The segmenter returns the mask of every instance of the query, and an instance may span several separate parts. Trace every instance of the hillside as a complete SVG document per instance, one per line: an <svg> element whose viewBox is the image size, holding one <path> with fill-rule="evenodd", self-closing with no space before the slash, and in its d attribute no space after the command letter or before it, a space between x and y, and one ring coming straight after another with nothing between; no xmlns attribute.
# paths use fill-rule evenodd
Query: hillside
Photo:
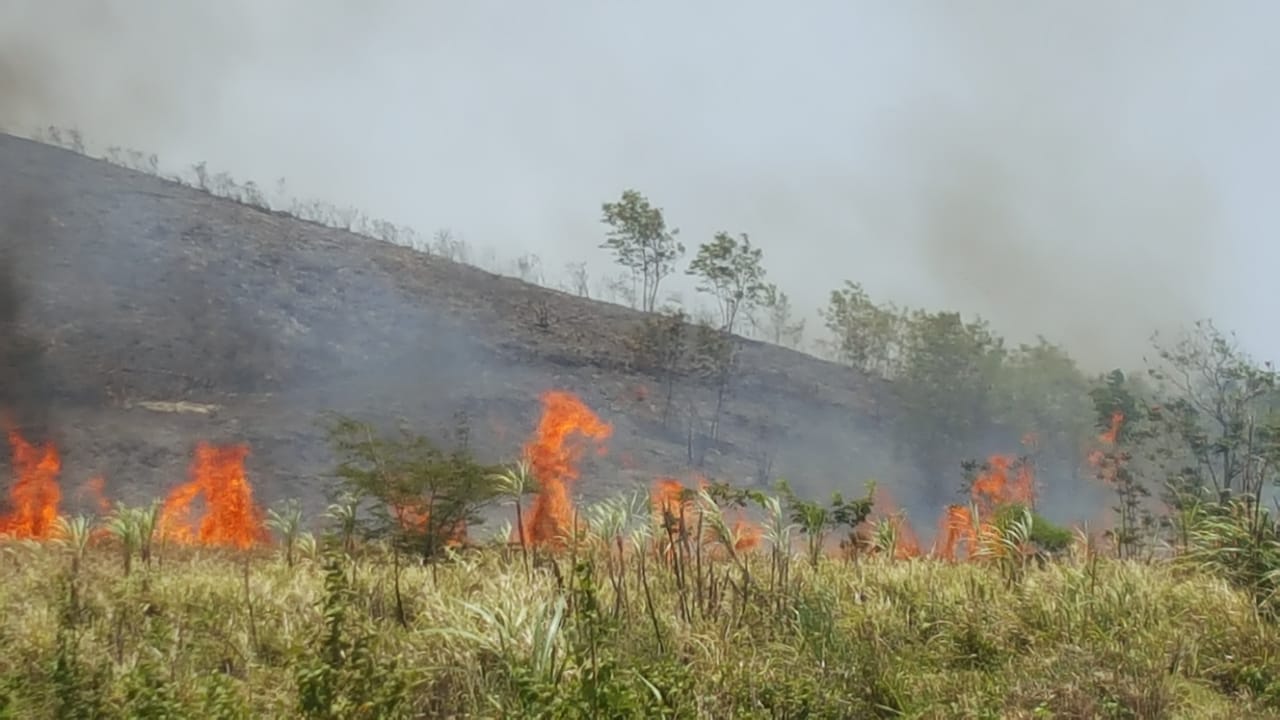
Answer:
<svg viewBox="0 0 1280 720"><path fill-rule="evenodd" d="M227 201L194 189L34 142L0 135L0 324L4 324L0 402L27 437L54 440L63 454L63 488L105 474L108 496L130 500L148 498L183 478L197 440L249 442L248 470L263 503L299 496L310 510L319 505L332 463L319 419L332 410L391 426L400 418L416 430L446 438L463 416L481 457L511 460L537 419L539 393L557 387L575 392L615 428L607 455L587 461L578 490L588 496L612 491L629 482L690 473L687 421L661 422L661 391L656 380L630 370L623 339L642 318L634 310L553 291L402 247ZM824 492L877 477L910 509L913 471L894 466L882 420L892 414L886 389L849 369L776 346L746 340L718 443L707 455L702 473L749 483L766 455L772 459L772 475L788 477L800 491ZM714 399L710 390L684 382L676 393L707 415Z"/></svg>

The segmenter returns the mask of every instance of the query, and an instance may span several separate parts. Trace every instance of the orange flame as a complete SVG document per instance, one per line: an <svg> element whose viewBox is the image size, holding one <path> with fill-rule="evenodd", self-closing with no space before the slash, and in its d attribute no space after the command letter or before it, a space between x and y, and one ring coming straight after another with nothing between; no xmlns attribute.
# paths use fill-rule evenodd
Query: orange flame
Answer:
<svg viewBox="0 0 1280 720"><path fill-rule="evenodd" d="M0 517L0 534L17 538L48 539L55 534L61 492L56 479L61 469L61 463L56 447L50 443L37 446L28 442L15 430L9 430L8 437L12 452L12 462L15 474L15 482L9 493L10 512Z"/></svg>
<svg viewBox="0 0 1280 720"><path fill-rule="evenodd" d="M88 497L93 503L96 509L100 515L106 515L110 513L111 509L111 504L105 494L105 478L101 475L92 477L78 489L77 494L80 497Z"/></svg>
<svg viewBox="0 0 1280 720"><path fill-rule="evenodd" d="M894 559L908 559L921 556L921 548L918 536L903 514L899 512L899 508L889 491L882 486L877 485L872 496L873 501L871 519L883 519L890 523L896 533L896 541L894 553Z"/></svg>
<svg viewBox="0 0 1280 720"><path fill-rule="evenodd" d="M992 516L1002 506L1012 504L1031 505L1035 495L1035 478L1033 466L1010 455L992 455L973 482L970 495L974 506L952 505L947 507L939 524L941 540L935 549L937 556L943 559L954 560L959 558L962 546L967 557L973 557L980 543L993 539L996 529Z"/></svg>
<svg viewBox="0 0 1280 720"><path fill-rule="evenodd" d="M1096 449L1090 452L1088 459L1091 466L1095 468L1100 478L1107 482L1114 482L1119 469L1118 458L1108 457L1107 449L1112 448L1116 445L1119 433L1125 419L1124 412L1115 409L1112 414L1109 428L1098 436L1098 440L1106 449Z"/></svg>
<svg viewBox="0 0 1280 720"><path fill-rule="evenodd" d="M252 489L246 478L243 463L250 450L245 445L219 446L199 443L190 471L191 480L170 492L161 510L160 531L163 536L176 542L209 546L230 546L243 549L270 542L270 536L263 522L263 513L253 502ZM198 522L191 518L192 502L202 495L205 512Z"/></svg>
<svg viewBox="0 0 1280 720"><path fill-rule="evenodd" d="M682 497L685 490L684 486L677 480L663 477L655 480L652 495L652 500L655 512L660 516L668 514L680 521L682 517L682 509L686 515L690 509L691 503Z"/></svg>
<svg viewBox="0 0 1280 720"><path fill-rule="evenodd" d="M410 507L399 505L393 505L392 509L398 523L403 529L426 532L430 517L430 511L425 509L420 511ZM465 545L468 537L467 530L467 525L464 519L460 518L454 522L450 528L442 529L445 534L445 546L450 547L460 547Z"/></svg>
<svg viewBox="0 0 1280 720"><path fill-rule="evenodd" d="M734 522L733 529L734 535L738 538L735 542L735 551L740 553L751 552L759 546L762 534L762 528L757 524L745 519L739 519Z"/></svg>
<svg viewBox="0 0 1280 720"><path fill-rule="evenodd" d="M612 434L612 427L598 418L576 395L565 391L549 391L542 395L543 412L533 438L525 445L525 452L540 486L525 526L526 543L559 546L570 532L574 512L568 488L578 477L577 463L584 449L582 441L584 437L600 443L599 450L603 452L603 442Z"/></svg>

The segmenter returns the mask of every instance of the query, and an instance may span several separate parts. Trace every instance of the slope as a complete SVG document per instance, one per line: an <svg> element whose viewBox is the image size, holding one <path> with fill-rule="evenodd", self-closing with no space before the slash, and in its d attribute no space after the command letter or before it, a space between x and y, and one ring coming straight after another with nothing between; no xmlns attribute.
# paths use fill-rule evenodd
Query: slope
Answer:
<svg viewBox="0 0 1280 720"><path fill-rule="evenodd" d="M464 421L482 458L511 460L536 420L538 393L554 387L574 391L616 428L607 456L590 460L579 488L587 496L658 476L690 473L688 421L663 421L657 381L631 369L624 340L643 316L633 310L550 290L402 247L213 197L204 192L35 142L0 135L0 405L29 436L52 439L63 452L65 487L103 473L111 495L129 500L153 496L183 477L195 441L247 441L254 449L247 466L265 502L299 496L311 510L321 502L332 462L318 418L333 410L389 426L398 421L442 437ZM787 477L803 492L855 489L873 475L902 486L899 498L910 506L910 472L894 471L883 421L892 414L884 388L844 367L775 346L745 340L720 436L698 471L739 482L757 482L766 475ZM715 397L708 388L683 380L677 390L682 411L706 417Z"/></svg>

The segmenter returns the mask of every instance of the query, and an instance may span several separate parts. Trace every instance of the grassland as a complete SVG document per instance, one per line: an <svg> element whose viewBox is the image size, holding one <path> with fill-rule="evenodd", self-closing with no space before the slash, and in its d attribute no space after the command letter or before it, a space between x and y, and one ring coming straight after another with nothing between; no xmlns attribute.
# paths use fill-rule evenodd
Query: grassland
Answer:
<svg viewBox="0 0 1280 720"><path fill-rule="evenodd" d="M659 521L632 523L608 503L583 514L590 521L567 547L526 552L507 541L469 547L429 566L383 544L334 535L317 543L308 536L249 552L158 546L144 562L135 543L75 520L63 523L62 540L3 544L6 581L0 585L0 717L259 718L489 717L608 718L1207 718L1280 717L1280 631L1255 609L1254 599L1218 577L1178 561L1138 563L1105 558L1083 539L1051 562L1001 539L1009 552L978 552L973 561L897 560L873 547L858 555L822 554L815 566L803 552L791 556L790 528L768 525L754 547L712 516L700 542L682 541Z"/></svg>

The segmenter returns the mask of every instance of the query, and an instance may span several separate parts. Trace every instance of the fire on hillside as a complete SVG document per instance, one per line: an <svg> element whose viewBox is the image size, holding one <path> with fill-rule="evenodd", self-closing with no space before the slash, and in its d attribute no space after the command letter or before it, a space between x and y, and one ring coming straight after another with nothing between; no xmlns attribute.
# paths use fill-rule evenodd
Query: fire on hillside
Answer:
<svg viewBox="0 0 1280 720"><path fill-rule="evenodd" d="M160 540L183 545L248 549L272 543L263 510L256 502L244 465L251 449L245 444L217 445L203 441L196 446L187 481L171 489L160 507L156 529ZM524 537L512 537L531 546L562 548L578 522L570 491L580 475L579 462L591 445L602 456L614 429L571 392L556 390L541 395L542 415L522 451L539 486L524 527ZM955 504L942 509L936 542L926 553L912 528L883 487L875 491L870 522L892 530L894 556L897 560L927 556L950 561L974 558L986 551L999 553L999 510L1011 506L1034 507L1036 492L1035 466L1024 457L994 454L971 480L969 505ZM0 536L36 540L57 539L63 492L60 485L61 459L54 443L31 443L15 428L7 430L14 480L8 492L6 513L0 514ZM690 500L696 493L678 480L664 476L655 480L651 493L651 509L675 536L686 537L698 523L698 504ZM759 546L763 530L736 508L731 517L734 550L748 553ZM103 477L89 478L78 494L88 495L102 515L110 513ZM1087 459L1104 481L1115 477L1118 459L1101 449L1090 452ZM1114 447L1124 416L1117 413L1098 440L1102 448ZM425 516L407 509L397 509L402 526L425 526ZM450 528L450 546L466 544L467 527ZM870 544L867 528L859 527L851 534L862 547ZM706 478L696 477L693 483L699 491L709 488ZM1023 443L1035 443L1031 435Z"/></svg>

